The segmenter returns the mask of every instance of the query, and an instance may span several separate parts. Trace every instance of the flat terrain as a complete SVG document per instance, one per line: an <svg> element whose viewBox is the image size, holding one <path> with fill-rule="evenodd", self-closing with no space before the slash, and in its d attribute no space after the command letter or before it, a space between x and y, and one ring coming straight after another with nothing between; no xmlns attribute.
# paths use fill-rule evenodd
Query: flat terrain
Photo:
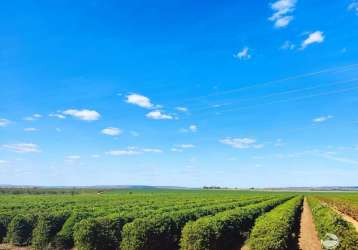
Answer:
<svg viewBox="0 0 358 250"><path fill-rule="evenodd" d="M305 198L304 202L303 209L301 217L300 227L299 246L301 250L321 250L321 246L315 226L313 219L312 213L307 201Z"/></svg>

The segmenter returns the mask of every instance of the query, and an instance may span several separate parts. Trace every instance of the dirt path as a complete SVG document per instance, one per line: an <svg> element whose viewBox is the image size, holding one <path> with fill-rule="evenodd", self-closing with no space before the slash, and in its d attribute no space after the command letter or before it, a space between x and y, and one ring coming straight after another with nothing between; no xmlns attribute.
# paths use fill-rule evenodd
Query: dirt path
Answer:
<svg viewBox="0 0 358 250"><path fill-rule="evenodd" d="M28 247L19 247L13 246L9 244L0 244L0 250L30 250L30 248Z"/></svg>
<svg viewBox="0 0 358 250"><path fill-rule="evenodd" d="M333 210L343 217L343 219L351 223L358 233L358 221L357 221L353 218L341 212L335 208L333 207L331 207Z"/></svg>
<svg viewBox="0 0 358 250"><path fill-rule="evenodd" d="M313 219L312 213L307 201L305 197L304 201L303 210L301 217L300 228L299 244L299 248L302 250L321 250L321 246L315 226Z"/></svg>

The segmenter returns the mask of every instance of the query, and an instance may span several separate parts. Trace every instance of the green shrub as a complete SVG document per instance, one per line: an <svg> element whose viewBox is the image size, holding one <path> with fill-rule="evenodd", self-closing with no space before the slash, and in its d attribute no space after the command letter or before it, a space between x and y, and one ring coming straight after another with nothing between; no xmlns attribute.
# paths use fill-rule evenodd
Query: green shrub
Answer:
<svg viewBox="0 0 358 250"><path fill-rule="evenodd" d="M31 241L32 231L34 227L35 222L35 218L33 216L27 215L16 215L11 221L8 227L8 231L6 241L16 246L26 246L31 244Z"/></svg>
<svg viewBox="0 0 358 250"><path fill-rule="evenodd" d="M2 243L4 238L6 237L8 226L12 219L13 215L6 213L1 213L0 216L0 243Z"/></svg>
<svg viewBox="0 0 358 250"><path fill-rule="evenodd" d="M74 231L74 235L75 245L79 250L115 250L119 248L119 243L121 240L121 231L124 225L131 220L131 219L121 215L115 214L104 217L95 219L87 219L83 220L75 225Z"/></svg>
<svg viewBox="0 0 358 250"><path fill-rule="evenodd" d="M91 214L87 212L73 212L75 213L71 214L62 227L62 229L58 232L54 238L54 240L50 243L50 247L56 249L69 249L73 247L74 245L74 241L73 237L74 229L75 224L86 218L90 217Z"/></svg>
<svg viewBox="0 0 358 250"><path fill-rule="evenodd" d="M213 216L204 217L186 224L182 232L182 236L180 242L181 250L224 250L233 248L243 240L243 234L247 232L253 225L256 218L263 213L270 210L288 199L289 198L280 198L262 202L245 207L237 208L219 213Z"/></svg>
<svg viewBox="0 0 358 250"><path fill-rule="evenodd" d="M340 240L339 245L335 250L358 250L358 235L352 225L346 221L339 215L329 207L320 203L318 200L312 197L308 197L308 201L311 208L314 220L318 234L320 239L324 239L327 233L335 234Z"/></svg>
<svg viewBox="0 0 358 250"><path fill-rule="evenodd" d="M302 209L302 196L293 199L277 207L271 211L265 214L257 219L250 235L249 244L251 250L274 250L295 249L297 246L297 232L299 221L300 216Z"/></svg>
<svg viewBox="0 0 358 250"><path fill-rule="evenodd" d="M61 212L63 213L58 213L47 215L40 216L38 220L37 224L33 231L32 246L35 249L41 250L49 248L49 244L55 236L61 229L65 221L68 217L69 213L65 213Z"/></svg>

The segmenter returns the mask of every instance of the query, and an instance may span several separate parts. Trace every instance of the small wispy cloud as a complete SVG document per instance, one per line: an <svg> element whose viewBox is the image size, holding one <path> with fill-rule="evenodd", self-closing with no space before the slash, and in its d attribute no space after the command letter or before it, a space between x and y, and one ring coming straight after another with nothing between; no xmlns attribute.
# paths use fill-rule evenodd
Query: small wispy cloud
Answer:
<svg viewBox="0 0 358 250"><path fill-rule="evenodd" d="M196 147L195 145L191 144L180 144L176 145L173 145L175 146L171 148L171 151L174 152L182 152L187 149L191 149Z"/></svg>
<svg viewBox="0 0 358 250"><path fill-rule="evenodd" d="M356 1L354 1L348 5L348 10L351 11L355 12L357 16L358 14L358 2Z"/></svg>
<svg viewBox="0 0 358 250"><path fill-rule="evenodd" d="M140 107L150 109L150 108L154 108L154 106L151 102L151 101L148 97L138 94L134 93L126 96L126 102L130 104L136 105Z"/></svg>
<svg viewBox="0 0 358 250"><path fill-rule="evenodd" d="M235 54L234 53L234 58L236 58L240 60L247 60L251 58L251 56L249 52L249 48L248 47L244 47L242 50Z"/></svg>
<svg viewBox="0 0 358 250"><path fill-rule="evenodd" d="M256 149L264 147L264 145L262 144L258 144L256 140L251 138L226 138L219 141L219 142L223 144L229 145L235 148L241 149L254 148Z"/></svg>
<svg viewBox="0 0 358 250"><path fill-rule="evenodd" d="M312 121L316 123L319 123L327 121L334 118L334 116L330 115L326 115L328 116L321 116L313 119Z"/></svg>
<svg viewBox="0 0 358 250"><path fill-rule="evenodd" d="M32 115L24 118L24 120L29 121L34 121L39 119L43 117L41 114L38 114L36 113Z"/></svg>
<svg viewBox="0 0 358 250"><path fill-rule="evenodd" d="M123 150L112 150L105 153L112 156L128 156L139 155L143 153L137 150L130 149L127 149Z"/></svg>
<svg viewBox="0 0 358 250"><path fill-rule="evenodd" d="M287 40L287 42L286 40L280 48L283 50L291 50L295 49L296 46L292 42Z"/></svg>
<svg viewBox="0 0 358 250"><path fill-rule="evenodd" d="M155 148L145 148L141 151L148 153L162 153L163 151L161 149Z"/></svg>
<svg viewBox="0 0 358 250"><path fill-rule="evenodd" d="M117 136L121 134L122 134L122 130L118 128L114 127L110 127L103 129L101 132L102 134L112 136Z"/></svg>
<svg viewBox="0 0 358 250"><path fill-rule="evenodd" d="M130 131L130 134L135 137L137 137L141 135L136 131Z"/></svg>
<svg viewBox="0 0 358 250"><path fill-rule="evenodd" d="M305 49L306 47L315 43L323 43L325 39L324 33L321 31L314 31L316 32L309 33L307 38L303 41L301 45L301 49Z"/></svg>
<svg viewBox="0 0 358 250"><path fill-rule="evenodd" d="M0 165L4 165L10 163L8 161L4 160L0 160Z"/></svg>
<svg viewBox="0 0 358 250"><path fill-rule="evenodd" d="M93 110L84 109L80 110L76 109L69 109L67 110L62 112L63 115L71 116L80 120L87 121L95 121L100 119L101 115L97 111Z"/></svg>
<svg viewBox="0 0 358 250"><path fill-rule="evenodd" d="M152 111L146 114L146 117L150 119L159 120L171 120L175 118L172 115L166 114L159 110L155 110L153 111Z"/></svg>
<svg viewBox="0 0 358 250"><path fill-rule="evenodd" d="M180 132L185 133L191 132L194 133L198 131L198 126L194 124L191 125L187 128L180 129Z"/></svg>
<svg viewBox="0 0 358 250"><path fill-rule="evenodd" d="M188 108L184 107L176 107L175 109L180 112L188 112Z"/></svg>
<svg viewBox="0 0 358 250"><path fill-rule="evenodd" d="M48 115L50 116L48 117L51 117L61 119L65 119L66 117L66 116L60 113L52 113Z"/></svg>
<svg viewBox="0 0 358 250"><path fill-rule="evenodd" d="M29 128L24 128L24 131L27 132L35 132L39 130L36 128L31 127Z"/></svg>
<svg viewBox="0 0 358 250"><path fill-rule="evenodd" d="M2 118L0 118L0 127L8 127L6 126L10 125L11 121L10 123L10 120Z"/></svg>
<svg viewBox="0 0 358 250"><path fill-rule="evenodd" d="M71 160L77 160L81 159L81 156L77 155L70 155L66 156L66 159Z"/></svg>
<svg viewBox="0 0 358 250"><path fill-rule="evenodd" d="M37 144L29 143L19 143L17 144L8 144L2 145L3 148L9 150L13 152L20 153L37 153L42 152Z"/></svg>
<svg viewBox="0 0 358 250"><path fill-rule="evenodd" d="M294 12L297 1L295 0L278 0L278 1L271 3L271 8L274 12L272 16L268 19L273 22L274 22L274 26L277 28L282 28L287 26L293 19L294 18L292 14Z"/></svg>

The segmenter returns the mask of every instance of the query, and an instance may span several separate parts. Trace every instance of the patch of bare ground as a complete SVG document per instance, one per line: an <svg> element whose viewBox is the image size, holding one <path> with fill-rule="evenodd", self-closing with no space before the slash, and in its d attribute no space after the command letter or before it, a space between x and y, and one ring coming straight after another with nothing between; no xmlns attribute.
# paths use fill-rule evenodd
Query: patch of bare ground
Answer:
<svg viewBox="0 0 358 250"><path fill-rule="evenodd" d="M301 218L300 225L299 245L299 249L302 250L322 250L321 246L315 226L313 219L312 213L307 201L305 197Z"/></svg>
<svg viewBox="0 0 358 250"><path fill-rule="evenodd" d="M28 247L22 247L14 246L10 244L0 244L0 250L29 250L32 248Z"/></svg>
<svg viewBox="0 0 358 250"><path fill-rule="evenodd" d="M357 221L353 218L341 212L337 209L333 207L331 207L334 211L343 217L343 219L351 223L357 232L358 234L358 221Z"/></svg>

